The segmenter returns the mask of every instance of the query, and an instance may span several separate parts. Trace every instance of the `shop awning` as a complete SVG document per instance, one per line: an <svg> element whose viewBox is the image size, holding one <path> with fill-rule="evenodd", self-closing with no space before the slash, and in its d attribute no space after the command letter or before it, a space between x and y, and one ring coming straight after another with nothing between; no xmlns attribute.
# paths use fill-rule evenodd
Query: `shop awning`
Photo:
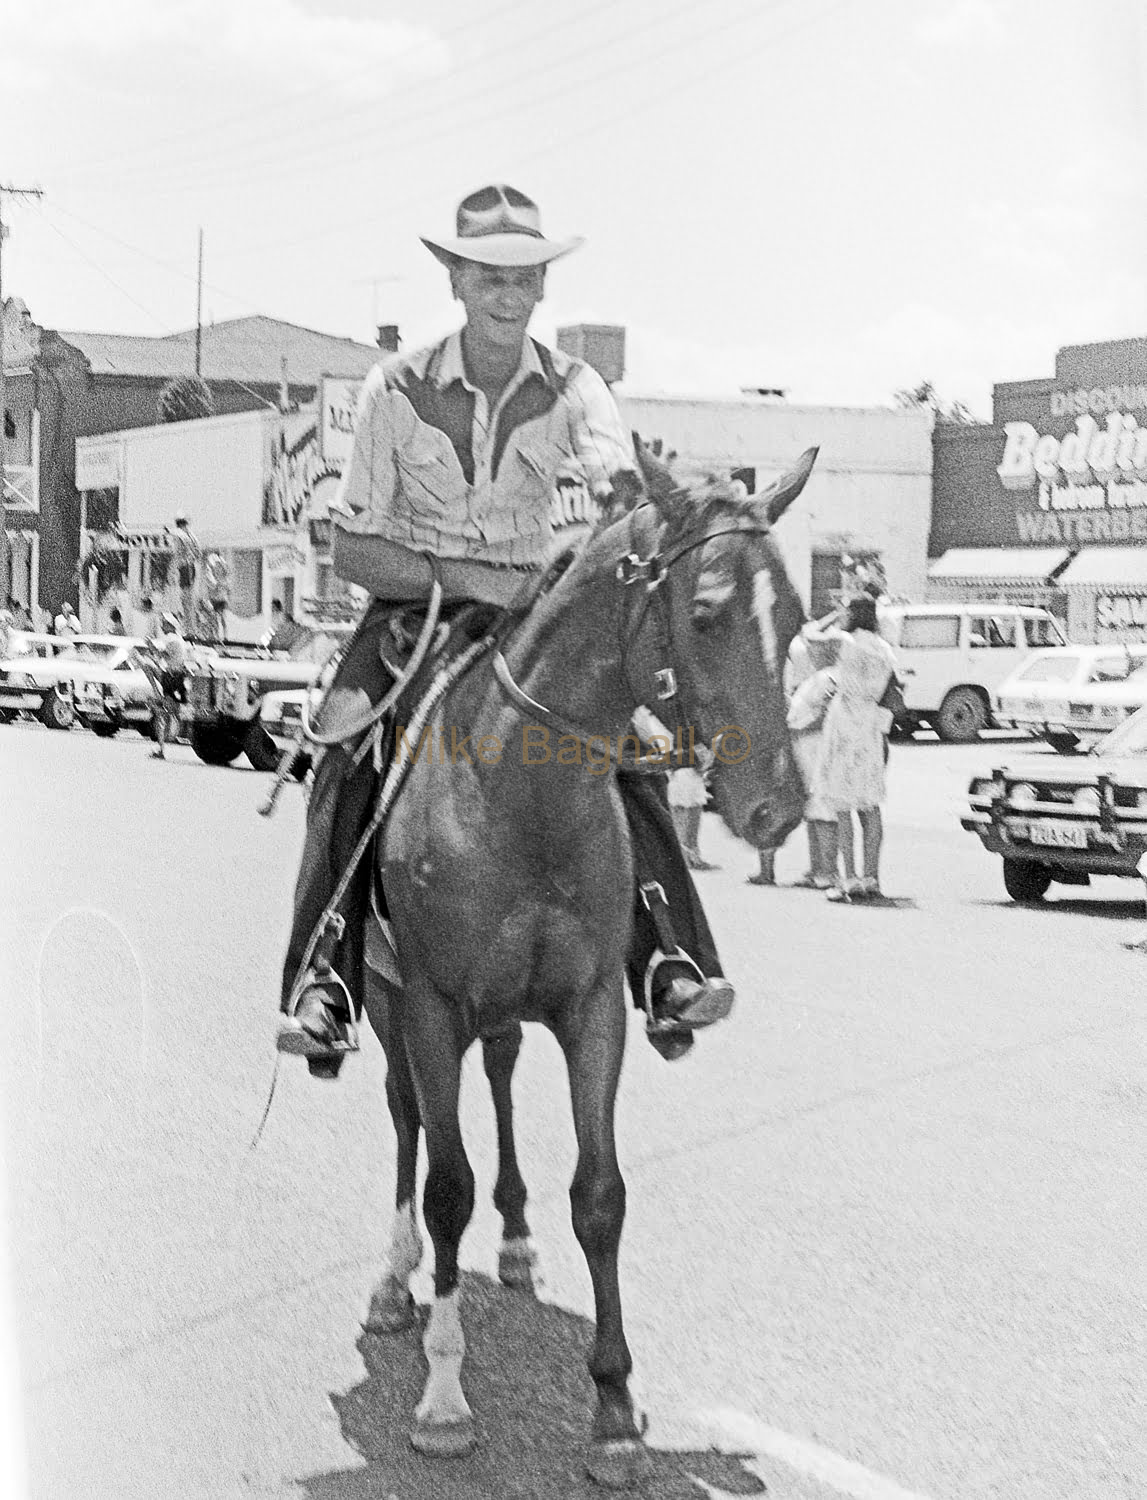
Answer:
<svg viewBox="0 0 1147 1500"><path fill-rule="evenodd" d="M1058 587L1074 586L1134 585L1147 588L1147 546L1129 547L1088 547L1079 552L1057 580Z"/></svg>
<svg viewBox="0 0 1147 1500"><path fill-rule="evenodd" d="M949 550L928 566L928 580L940 582L955 582L976 581L1041 583L1047 580L1070 556L1068 548L959 548Z"/></svg>

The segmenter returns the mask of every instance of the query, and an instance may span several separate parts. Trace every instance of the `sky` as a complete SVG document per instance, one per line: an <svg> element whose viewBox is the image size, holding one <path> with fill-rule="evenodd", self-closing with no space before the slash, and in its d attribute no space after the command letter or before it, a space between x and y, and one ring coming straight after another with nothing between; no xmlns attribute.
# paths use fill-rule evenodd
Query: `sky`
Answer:
<svg viewBox="0 0 1147 1500"><path fill-rule="evenodd" d="M626 391L718 395L746 386L783 387L794 402L877 405L924 379L986 418L993 381L1051 375L1060 345L1147 334L1147 6L1138 0L592 0L573 6L522 0L0 0L0 183L43 188L40 202L4 199L3 287L47 327L158 335L195 325L197 231L204 230L204 321L261 313L370 343L377 322L398 323L406 348L432 340L460 322L444 274L418 235L450 236L457 200L484 182L508 181L537 199L548 234L587 236L586 247L551 268L535 333L584 320L627 328Z"/></svg>

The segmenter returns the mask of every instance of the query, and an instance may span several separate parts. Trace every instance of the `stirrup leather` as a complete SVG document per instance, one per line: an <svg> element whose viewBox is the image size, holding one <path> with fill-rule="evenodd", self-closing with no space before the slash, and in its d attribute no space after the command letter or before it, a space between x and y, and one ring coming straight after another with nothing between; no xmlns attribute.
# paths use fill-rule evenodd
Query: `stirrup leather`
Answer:
<svg viewBox="0 0 1147 1500"><path fill-rule="evenodd" d="M351 995L345 983L331 963L331 958L345 930L345 920L339 913L330 913L316 945L311 964L302 970L292 991L285 1014L288 1023L294 1021L300 1002L308 990L319 987L333 992L341 1001L340 1009L345 1017L346 1040L326 1042L314 1037L314 1045L333 1054L356 1052L360 1049L358 1030Z"/></svg>
<svg viewBox="0 0 1147 1500"><path fill-rule="evenodd" d="M640 884L639 890L642 900L654 923L659 943L646 965L643 987L643 1006L646 1016L647 1029L653 1031L679 1029L678 1023L659 1019L655 1014L653 1004L653 982L655 974L662 963L669 961L686 966L694 973L699 983L705 984L705 977L693 958L679 946L672 925L664 890L659 881Z"/></svg>

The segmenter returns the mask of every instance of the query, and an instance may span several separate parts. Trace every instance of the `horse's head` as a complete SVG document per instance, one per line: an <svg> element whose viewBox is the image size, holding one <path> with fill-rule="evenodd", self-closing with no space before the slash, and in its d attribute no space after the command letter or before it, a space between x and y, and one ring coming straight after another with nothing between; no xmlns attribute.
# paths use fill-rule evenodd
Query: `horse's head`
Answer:
<svg viewBox="0 0 1147 1500"><path fill-rule="evenodd" d="M678 487L668 469L639 444L638 452L648 497L664 522L660 550L666 569L662 584L668 615L673 661L679 680L681 717L693 723L697 739L716 750L713 784L718 811L734 833L760 847L778 847L802 819L805 793L792 753L787 727L783 676L789 645L804 621L804 611L770 530L806 484L818 450L808 450L793 469L760 495L744 496L739 487L716 479L690 491Z"/></svg>

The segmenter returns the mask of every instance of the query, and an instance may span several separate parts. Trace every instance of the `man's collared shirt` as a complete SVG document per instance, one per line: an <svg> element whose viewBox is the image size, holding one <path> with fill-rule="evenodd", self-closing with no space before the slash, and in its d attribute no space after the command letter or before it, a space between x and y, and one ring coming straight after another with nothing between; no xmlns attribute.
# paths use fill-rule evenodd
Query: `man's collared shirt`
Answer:
<svg viewBox="0 0 1147 1500"><path fill-rule="evenodd" d="M459 332L426 350L376 367L366 379L359 400L354 447L331 517L347 531L377 535L438 557L535 568L548 559L555 527L596 519L596 503L618 470L635 468L631 439L607 385L588 364L526 338L519 368L494 408L466 376ZM580 489L587 515L571 515L570 489ZM558 498L558 476L567 479L565 499Z"/></svg>

